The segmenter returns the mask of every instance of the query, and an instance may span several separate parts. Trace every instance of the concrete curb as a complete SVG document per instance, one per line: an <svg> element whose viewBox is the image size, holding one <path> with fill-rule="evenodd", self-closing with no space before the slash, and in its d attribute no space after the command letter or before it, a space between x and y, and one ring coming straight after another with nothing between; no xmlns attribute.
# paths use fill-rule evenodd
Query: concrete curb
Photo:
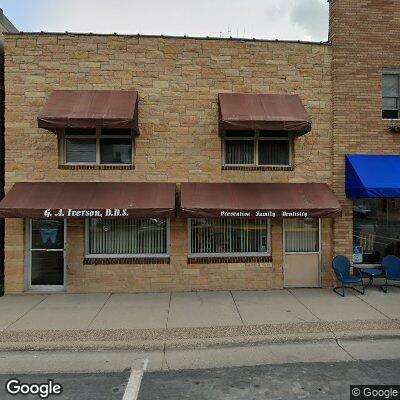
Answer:
<svg viewBox="0 0 400 400"><path fill-rule="evenodd" d="M0 343L0 352L15 351L94 351L121 350L151 351L182 350L212 348L249 347L272 344L284 344L325 342L344 342L350 340L383 340L400 339L400 329L382 330L347 331L335 332L315 332L282 334L259 335L204 338L185 338L146 340L90 340L84 341L68 340L54 341L48 342L42 341L4 342Z"/></svg>
<svg viewBox="0 0 400 400"><path fill-rule="evenodd" d="M132 341L158 341L221 338L264 336L321 333L329 333L338 334L342 332L377 331L400 330L400 320L394 319L390 320L384 319L382 320L359 320L347 321L286 323L276 324L254 325L213 326L201 327L164 328L144 329L130 329L70 330L6 330L0 331L0 344L10 342L16 343L31 342L70 342L74 341L81 342L98 342L103 341L107 342Z"/></svg>

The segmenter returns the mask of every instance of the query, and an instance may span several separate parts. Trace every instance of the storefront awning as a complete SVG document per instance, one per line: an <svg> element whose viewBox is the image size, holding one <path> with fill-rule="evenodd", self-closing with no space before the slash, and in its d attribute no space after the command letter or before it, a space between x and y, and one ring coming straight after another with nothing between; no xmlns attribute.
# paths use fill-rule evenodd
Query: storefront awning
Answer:
<svg viewBox="0 0 400 400"><path fill-rule="evenodd" d="M298 95L276 94L248 94L224 93L219 95L220 129L220 133L229 130L243 130L252 129L278 131L290 131L300 136L307 133L311 130L311 120L310 116L304 107Z"/></svg>
<svg viewBox="0 0 400 400"><path fill-rule="evenodd" d="M58 90L53 92L48 99L38 119L38 127L55 132L59 128L90 128L133 129L138 135L138 91L89 90Z"/></svg>
<svg viewBox="0 0 400 400"><path fill-rule="evenodd" d="M99 218L124 218L128 217L161 218L171 217L175 215L175 185L167 183L119 183L70 182L66 183L16 183L0 203L0 217L7 218L48 218L52 219L71 218L84 218L88 217Z"/></svg>
<svg viewBox="0 0 400 400"><path fill-rule="evenodd" d="M337 199L327 184L313 183L211 183L184 183L181 187L181 207L180 214L187 217L208 218L309 218L334 217L341 216L341 207Z"/></svg>
<svg viewBox="0 0 400 400"><path fill-rule="evenodd" d="M400 155L346 155L346 196L349 198L400 198Z"/></svg>

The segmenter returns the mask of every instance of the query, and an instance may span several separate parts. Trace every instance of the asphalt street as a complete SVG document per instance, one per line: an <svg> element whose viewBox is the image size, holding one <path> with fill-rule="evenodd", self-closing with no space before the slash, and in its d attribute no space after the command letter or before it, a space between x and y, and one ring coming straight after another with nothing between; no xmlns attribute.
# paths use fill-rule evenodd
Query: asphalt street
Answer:
<svg viewBox="0 0 400 400"><path fill-rule="evenodd" d="M124 394L126 385L129 378L129 372L123 373L109 373L87 374L42 374L38 375L34 374L26 375L17 374L11 375L0 375L0 399L3 400L11 399L16 400L25 400L40 399L39 395L21 395L23 394L11 395L7 394L5 387L8 380L16 377L22 383L38 383L36 384L46 383L49 379L53 379L55 383L59 383L62 387L63 391L61 395L50 395L47 399L60 400L121 400Z"/></svg>
<svg viewBox="0 0 400 400"><path fill-rule="evenodd" d="M139 400L179 400L183 399L200 400L251 400L255 399L288 400L296 399L335 400L350 399L350 384L400 384L400 360L376 360L374 361L358 361L327 363L307 363L225 368L216 369L148 372L144 376L139 394ZM39 396L6 395L5 385L9 378L18 378L21 382L32 383L40 383L52 378L63 386L63 393L59 396L50 396L49 399L72 400L121 400L129 377L129 372L122 373L21 375L0 375L0 399L11 400L39 399Z"/></svg>
<svg viewBox="0 0 400 400"><path fill-rule="evenodd" d="M144 375L138 400L179 400L183 399L200 400L253 400L257 399L282 400L308 399L313 400L350 400L350 385L361 384L400 384L400 360L385 360L383 361L365 361L326 363L307 363L214 369L202 370L191 370L172 372L151 372Z"/></svg>

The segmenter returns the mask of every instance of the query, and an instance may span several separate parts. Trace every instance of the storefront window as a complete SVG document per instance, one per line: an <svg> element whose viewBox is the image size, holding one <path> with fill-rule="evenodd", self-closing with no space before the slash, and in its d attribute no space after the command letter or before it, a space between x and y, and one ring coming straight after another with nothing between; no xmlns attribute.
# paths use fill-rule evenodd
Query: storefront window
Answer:
<svg viewBox="0 0 400 400"><path fill-rule="evenodd" d="M253 255L270 255L270 229L268 220L228 219L189 219L190 243L190 255L195 256L210 256Z"/></svg>
<svg viewBox="0 0 400 400"><path fill-rule="evenodd" d="M359 258L355 261L366 263L379 263L383 257L390 254L400 256L400 199L358 199L354 201L353 212L353 246L358 246L357 253L359 253Z"/></svg>
<svg viewBox="0 0 400 400"><path fill-rule="evenodd" d="M111 256L128 257L143 256L168 255L169 251L168 247L169 225L168 219L161 219L130 218L126 219L89 219L87 225L87 250L88 256Z"/></svg>

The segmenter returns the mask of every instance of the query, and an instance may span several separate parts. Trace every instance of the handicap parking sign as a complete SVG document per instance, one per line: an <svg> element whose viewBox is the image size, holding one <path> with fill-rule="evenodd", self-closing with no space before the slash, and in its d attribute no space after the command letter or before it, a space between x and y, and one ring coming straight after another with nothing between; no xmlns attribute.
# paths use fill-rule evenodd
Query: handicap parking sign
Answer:
<svg viewBox="0 0 400 400"><path fill-rule="evenodd" d="M363 259L363 247L361 246L354 246L353 249L353 262L356 263L362 263Z"/></svg>

